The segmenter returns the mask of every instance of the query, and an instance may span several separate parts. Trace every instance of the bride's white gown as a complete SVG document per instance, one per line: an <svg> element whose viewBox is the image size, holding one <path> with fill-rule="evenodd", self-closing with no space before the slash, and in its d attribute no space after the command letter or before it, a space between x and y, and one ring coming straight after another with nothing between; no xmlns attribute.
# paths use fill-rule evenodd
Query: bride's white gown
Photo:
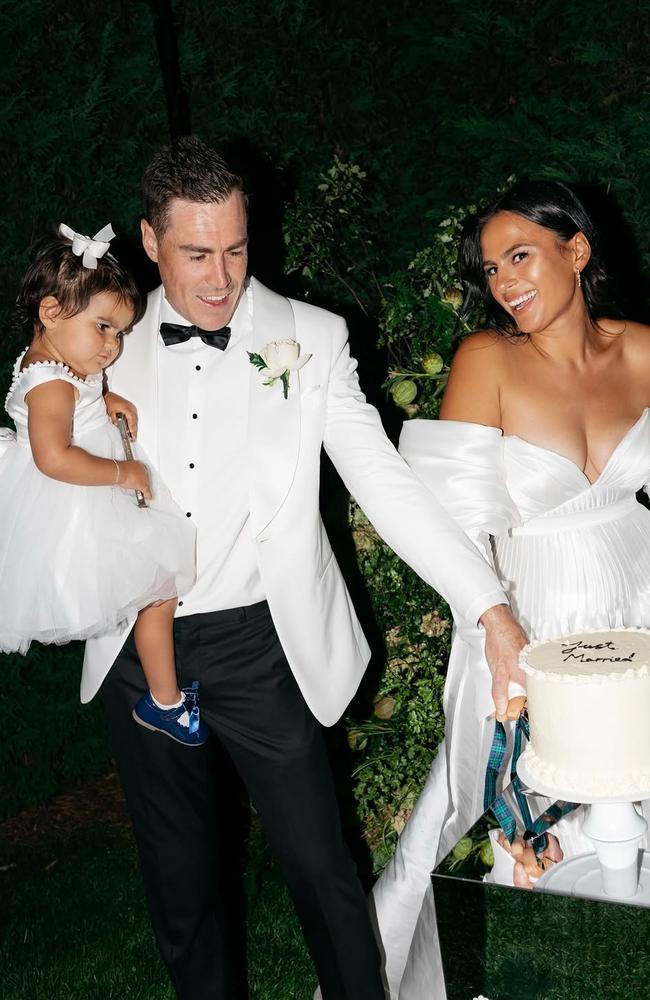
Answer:
<svg viewBox="0 0 650 1000"><path fill-rule="evenodd" d="M650 626L650 512L637 502L634 494L650 481L650 411L646 409L620 442L594 484L569 458L491 427L456 421L409 421L403 429L399 451L493 564L508 593L514 613L531 638L548 638L584 629L621 626ZM430 871L481 814L484 776L493 725L485 720L491 711L490 680L480 629L455 617L455 631L445 691L446 735L414 811L398 843L395 855L373 890L373 899L384 950L391 998L402 1000L442 1000L445 996L438 949ZM568 854L590 848L570 818L560 828L562 846Z"/></svg>

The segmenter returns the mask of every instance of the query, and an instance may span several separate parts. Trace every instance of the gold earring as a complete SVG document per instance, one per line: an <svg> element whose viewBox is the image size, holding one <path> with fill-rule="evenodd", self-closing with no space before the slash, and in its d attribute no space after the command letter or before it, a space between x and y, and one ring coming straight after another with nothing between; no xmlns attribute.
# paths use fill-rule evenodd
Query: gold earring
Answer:
<svg viewBox="0 0 650 1000"><path fill-rule="evenodd" d="M580 269L576 266L575 268L577 283L577 287L581 289L581 273Z"/></svg>

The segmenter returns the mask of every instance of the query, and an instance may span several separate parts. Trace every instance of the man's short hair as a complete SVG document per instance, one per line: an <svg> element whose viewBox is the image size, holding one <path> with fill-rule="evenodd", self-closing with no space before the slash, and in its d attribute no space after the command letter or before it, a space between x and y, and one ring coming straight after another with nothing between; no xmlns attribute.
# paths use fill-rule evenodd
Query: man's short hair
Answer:
<svg viewBox="0 0 650 1000"><path fill-rule="evenodd" d="M235 191L240 191L246 198L242 178L231 171L222 156L196 136L192 135L181 138L175 142L160 148L147 167L143 176L143 191L145 216L159 239L163 236L169 222L169 207L172 200L179 199L202 203L223 203Z"/></svg>

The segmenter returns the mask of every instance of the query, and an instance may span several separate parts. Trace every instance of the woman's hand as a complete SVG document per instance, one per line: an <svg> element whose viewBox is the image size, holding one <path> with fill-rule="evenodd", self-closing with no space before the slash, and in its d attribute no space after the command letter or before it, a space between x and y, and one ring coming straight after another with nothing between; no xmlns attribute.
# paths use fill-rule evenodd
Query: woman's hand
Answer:
<svg viewBox="0 0 650 1000"><path fill-rule="evenodd" d="M140 461L130 460L130 461L118 461L119 473L116 485L125 490L140 490L146 499L151 499L152 495L148 471L146 465Z"/></svg>
<svg viewBox="0 0 650 1000"><path fill-rule="evenodd" d="M527 642L526 634L513 617L509 607L505 605L496 605L484 613L480 620L485 629L485 654L492 677L492 695L495 706L497 720L501 722L519 717L525 698L522 694L509 699L508 687L511 682L518 685L524 691L526 685L525 676L518 664L519 652Z"/></svg>
<svg viewBox="0 0 650 1000"><path fill-rule="evenodd" d="M121 413L125 416L131 439L135 440L137 436L138 422L138 417L137 408L128 400L109 390L104 395L104 399L108 414L113 424L117 424L117 414Z"/></svg>

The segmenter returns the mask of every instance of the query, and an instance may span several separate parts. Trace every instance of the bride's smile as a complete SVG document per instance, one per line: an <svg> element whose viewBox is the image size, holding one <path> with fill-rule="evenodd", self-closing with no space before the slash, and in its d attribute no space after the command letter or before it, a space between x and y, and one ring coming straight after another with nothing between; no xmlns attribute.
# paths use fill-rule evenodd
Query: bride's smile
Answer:
<svg viewBox="0 0 650 1000"><path fill-rule="evenodd" d="M512 316L521 332L531 334L543 332L569 317L573 319L584 313L584 304L578 288L576 268L585 263L589 255L589 246L582 233L565 242L548 229L512 212L504 211L498 213L486 223L481 236L481 247L483 258L483 268L489 288L496 301Z"/></svg>

